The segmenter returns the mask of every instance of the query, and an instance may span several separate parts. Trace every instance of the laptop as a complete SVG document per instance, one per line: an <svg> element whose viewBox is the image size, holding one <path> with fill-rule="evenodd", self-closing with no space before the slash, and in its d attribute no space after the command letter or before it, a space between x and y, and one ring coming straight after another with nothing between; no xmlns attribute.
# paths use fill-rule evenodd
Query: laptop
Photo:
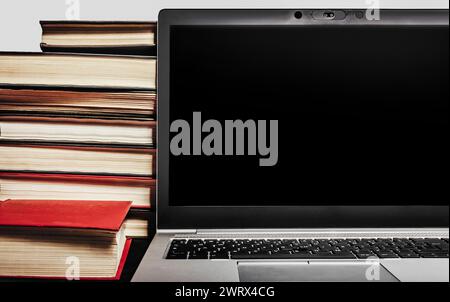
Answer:
<svg viewBox="0 0 450 302"><path fill-rule="evenodd" d="M219 282L335 281L365 282L449 281L449 197L448 193L449 147L449 55L448 10L295 10L164 10L159 14L158 35L158 179L157 232L132 281Z"/></svg>

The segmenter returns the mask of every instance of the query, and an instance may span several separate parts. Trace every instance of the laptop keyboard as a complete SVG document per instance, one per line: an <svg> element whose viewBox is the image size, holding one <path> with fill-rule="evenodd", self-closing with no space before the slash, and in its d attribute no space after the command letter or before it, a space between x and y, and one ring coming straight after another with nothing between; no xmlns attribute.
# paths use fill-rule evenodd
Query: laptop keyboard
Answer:
<svg viewBox="0 0 450 302"><path fill-rule="evenodd" d="M201 259L273 259L366 259L370 257L385 258L449 258L449 239L432 238L418 239L396 238L392 239L269 239L235 239L212 240L184 239L176 239L172 242L166 259L186 259L190 260Z"/></svg>

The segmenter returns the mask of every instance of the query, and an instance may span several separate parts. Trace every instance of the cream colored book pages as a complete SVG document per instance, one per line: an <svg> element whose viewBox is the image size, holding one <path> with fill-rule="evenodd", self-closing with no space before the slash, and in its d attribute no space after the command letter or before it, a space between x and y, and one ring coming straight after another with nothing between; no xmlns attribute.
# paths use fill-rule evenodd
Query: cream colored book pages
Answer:
<svg viewBox="0 0 450 302"><path fill-rule="evenodd" d="M156 59L140 57L108 56L85 56L63 55L38 55L10 54L0 55L0 84L25 85L64 86L89 87L118 88L156 89Z"/></svg>
<svg viewBox="0 0 450 302"><path fill-rule="evenodd" d="M127 237L134 238L147 238L149 234L148 235L148 230L149 226L148 221L143 219L136 219L130 218L125 221L125 233Z"/></svg>
<svg viewBox="0 0 450 302"><path fill-rule="evenodd" d="M154 142L152 138L153 132L152 128L132 126L115 126L111 125L107 126L100 125L78 124L58 124L33 122L32 123L0 121L0 140L16 140L21 141L25 140L36 141L78 142L89 143L109 143L139 145L150 145Z"/></svg>
<svg viewBox="0 0 450 302"><path fill-rule="evenodd" d="M134 206L150 206L150 201L152 192L150 188L140 187L133 187L109 185L78 184L51 182L41 182L14 180L0 178L0 200L6 200L10 199L21 200L78 200L101 201L132 201Z"/></svg>
<svg viewBox="0 0 450 302"><path fill-rule="evenodd" d="M78 150L16 147L8 147L0 146L0 169L11 171L28 171L74 173L114 174L144 176L148 176L152 175L152 168L153 154L110 152L105 152Z"/></svg>
<svg viewBox="0 0 450 302"><path fill-rule="evenodd" d="M125 243L125 238L123 229L114 237L109 239L101 236L72 237L67 234L40 234L24 232L15 232L9 233L4 230L0 230L0 276L12 276L65 277L70 264L68 260L76 258L80 265L80 277L85 278L96 277L100 278L115 277L123 251Z"/></svg>
<svg viewBox="0 0 450 302"><path fill-rule="evenodd" d="M98 47L105 46L130 46L139 45L152 46L154 45L155 35L153 32L144 31L138 32L127 31L119 32L94 32L80 31L79 33L75 32L65 32L61 33L56 31L52 32L49 31L43 35L42 43L49 45L64 46L94 46Z"/></svg>

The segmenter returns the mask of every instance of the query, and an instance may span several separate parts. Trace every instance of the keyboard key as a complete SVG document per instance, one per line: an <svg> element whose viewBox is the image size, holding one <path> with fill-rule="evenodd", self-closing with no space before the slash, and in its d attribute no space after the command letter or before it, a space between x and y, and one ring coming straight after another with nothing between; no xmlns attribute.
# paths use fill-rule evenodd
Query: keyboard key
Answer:
<svg viewBox="0 0 450 302"><path fill-rule="evenodd" d="M379 257L374 253L358 253L356 254L357 258L362 259L367 259L373 257Z"/></svg>
<svg viewBox="0 0 450 302"><path fill-rule="evenodd" d="M423 254L429 254L438 253L442 253L442 250L438 249L418 249L414 251L418 252L416 253Z"/></svg>
<svg viewBox="0 0 450 302"><path fill-rule="evenodd" d="M420 255L413 253L401 253L399 254L400 258L420 258Z"/></svg>
<svg viewBox="0 0 450 302"><path fill-rule="evenodd" d="M386 253L382 252L377 254L379 258L399 258L399 256L397 254L393 253Z"/></svg>
<svg viewBox="0 0 450 302"><path fill-rule="evenodd" d="M218 259L216 260L223 259L230 259L229 253L227 252L224 252L220 253L213 253L210 255L210 259Z"/></svg>
<svg viewBox="0 0 450 302"><path fill-rule="evenodd" d="M449 258L449 253L420 253L420 257L425 258Z"/></svg>
<svg viewBox="0 0 450 302"><path fill-rule="evenodd" d="M201 253L190 253L188 257L188 259L208 259L208 254L207 252L203 252Z"/></svg>
<svg viewBox="0 0 450 302"><path fill-rule="evenodd" d="M168 254L167 259L175 260L178 259L187 259L187 253L183 253L185 254Z"/></svg>
<svg viewBox="0 0 450 302"><path fill-rule="evenodd" d="M343 254L313 254L299 253L295 254L283 253L276 253L274 254L232 254L230 259L289 259L300 259L298 260L307 259L356 259L355 255L347 253Z"/></svg>

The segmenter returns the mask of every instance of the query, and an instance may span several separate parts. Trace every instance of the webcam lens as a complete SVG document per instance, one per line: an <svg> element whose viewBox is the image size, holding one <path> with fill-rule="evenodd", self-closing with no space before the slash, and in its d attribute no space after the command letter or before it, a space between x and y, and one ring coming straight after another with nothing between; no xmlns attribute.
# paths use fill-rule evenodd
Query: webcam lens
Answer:
<svg viewBox="0 0 450 302"><path fill-rule="evenodd" d="M303 15L301 11L297 11L296 13L295 11L295 17L296 19L300 19L304 16Z"/></svg>

